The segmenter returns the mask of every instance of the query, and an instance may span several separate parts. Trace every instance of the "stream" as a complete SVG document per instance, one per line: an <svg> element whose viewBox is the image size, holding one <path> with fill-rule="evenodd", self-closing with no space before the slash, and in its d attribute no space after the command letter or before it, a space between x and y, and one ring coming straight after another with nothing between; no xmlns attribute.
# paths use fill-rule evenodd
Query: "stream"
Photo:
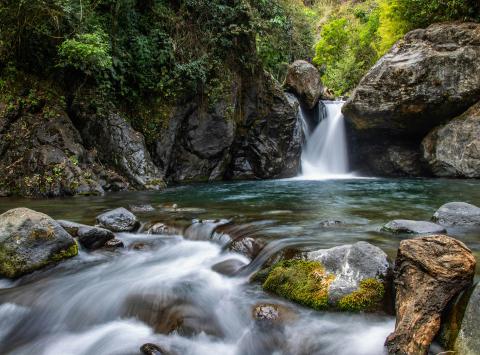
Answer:
<svg viewBox="0 0 480 355"><path fill-rule="evenodd" d="M178 234L156 235L120 233L117 237L124 242L126 248L114 251L100 250L92 252L81 250L78 256L55 266L23 277L15 281L0 280L0 354L138 354L143 343L156 343L174 354L359 354L372 355L384 353L383 342L394 327L394 317L386 315L333 313L312 311L264 292L259 284L249 283L249 276L262 265L255 259L246 270L236 276L224 276L211 268L226 260L248 263L248 259L242 255L223 250L221 243L207 240L199 230L193 239ZM66 219L92 225L97 215L108 209L123 206L151 204L155 211L135 213L142 222L161 222L181 229L191 224L193 219L230 219L234 225L249 226L246 230L253 236L260 235L271 242L265 250L298 245L314 248L325 248L363 240L381 247L393 261L400 238L380 232L380 227L393 218L428 219L439 206L450 201L464 201L480 205L480 182L463 180L354 179L315 181L287 180L183 185L169 188L164 192L139 192L108 194L102 197L82 197L46 200L0 199L0 213L21 205L46 213L57 219ZM284 306L288 315L279 326L261 327L252 319L252 308L259 304L274 304ZM463 241L480 257L479 230L451 229L449 233ZM333 219L342 223L332 225L322 223Z"/></svg>

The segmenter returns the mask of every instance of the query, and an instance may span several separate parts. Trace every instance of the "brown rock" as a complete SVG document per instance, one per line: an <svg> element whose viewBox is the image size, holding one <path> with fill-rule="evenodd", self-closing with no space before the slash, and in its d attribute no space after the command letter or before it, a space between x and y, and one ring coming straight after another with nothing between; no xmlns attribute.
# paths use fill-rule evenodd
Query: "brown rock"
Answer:
<svg viewBox="0 0 480 355"><path fill-rule="evenodd" d="M474 257L470 250L461 242L445 235L437 235L401 241L395 264L396 309L397 319L395 331L386 339L386 345L390 354L426 354L433 339L439 330L441 321L441 314L451 299L464 289L472 284L476 262Z"/></svg>
<svg viewBox="0 0 480 355"><path fill-rule="evenodd" d="M302 101L307 107L311 109L315 107L324 91L321 81L319 72L317 68L308 62L301 60L297 60L289 67L284 86L294 92Z"/></svg>

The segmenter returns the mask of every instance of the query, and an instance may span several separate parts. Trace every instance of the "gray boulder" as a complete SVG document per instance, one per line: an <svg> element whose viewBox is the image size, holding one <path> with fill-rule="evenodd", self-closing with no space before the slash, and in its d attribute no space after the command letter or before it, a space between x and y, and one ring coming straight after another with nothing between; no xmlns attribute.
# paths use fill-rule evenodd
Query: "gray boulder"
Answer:
<svg viewBox="0 0 480 355"><path fill-rule="evenodd" d="M286 89L291 91L298 96L309 109L313 109L318 102L324 90L318 69L310 63L302 60L297 60L289 66L284 85Z"/></svg>
<svg viewBox="0 0 480 355"><path fill-rule="evenodd" d="M445 228L437 224L430 222L424 221L402 220L394 220L389 222L381 228L384 231L394 233L419 234L433 234L444 233L446 232Z"/></svg>
<svg viewBox="0 0 480 355"><path fill-rule="evenodd" d="M474 205L468 203L462 202L451 202L441 206L433 215L432 220L442 225L449 226L480 226L480 208Z"/></svg>
<svg viewBox="0 0 480 355"><path fill-rule="evenodd" d="M423 155L425 159L428 163L432 171L436 176L478 178L480 177L480 101L463 114L443 126L436 128L425 137L422 143Z"/></svg>
<svg viewBox="0 0 480 355"><path fill-rule="evenodd" d="M480 353L480 284L477 284L473 291L467 304L457 337L454 344L454 349L458 354L473 355Z"/></svg>
<svg viewBox="0 0 480 355"><path fill-rule="evenodd" d="M63 220L56 221L71 235L76 238L77 238L81 245L88 249L92 250L101 248L105 246L107 242L114 239L115 235L109 230L102 228L85 225Z"/></svg>
<svg viewBox="0 0 480 355"><path fill-rule="evenodd" d="M394 135L415 136L422 136L445 120L453 118L464 112L480 99L480 23L440 23L431 25L426 29L418 29L410 32L401 40L383 57L375 65L361 81L343 108L344 114L356 129L362 131L371 130L384 131Z"/></svg>
<svg viewBox="0 0 480 355"><path fill-rule="evenodd" d="M375 279L386 280L387 278L390 266L385 253L381 249L366 242L358 242L351 245L343 245L329 249L325 249L309 252L303 256L308 260L318 261L324 266L327 273L335 275L335 279L330 283L328 291L328 303L334 304L344 297L350 294L358 289L362 280L371 279Z"/></svg>
<svg viewBox="0 0 480 355"><path fill-rule="evenodd" d="M17 208L8 211L0 215L0 275L9 278L15 278L61 260L77 255L78 251L78 247L75 241L55 220L44 214L25 208Z"/></svg>
<svg viewBox="0 0 480 355"><path fill-rule="evenodd" d="M103 213L97 217L97 223L102 227L114 232L127 232L132 231L138 227L138 221L135 215L126 209L124 208L117 208L117 209Z"/></svg>

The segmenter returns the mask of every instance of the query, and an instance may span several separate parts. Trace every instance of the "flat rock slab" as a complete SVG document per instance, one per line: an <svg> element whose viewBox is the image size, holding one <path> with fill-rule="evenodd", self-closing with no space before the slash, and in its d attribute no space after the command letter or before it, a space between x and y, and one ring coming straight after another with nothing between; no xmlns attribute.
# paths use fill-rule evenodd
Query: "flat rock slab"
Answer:
<svg viewBox="0 0 480 355"><path fill-rule="evenodd" d="M425 221L403 220L394 220L389 222L382 227L382 231L401 234L401 233L410 234L440 234L446 232L445 228L437 224L430 222Z"/></svg>
<svg viewBox="0 0 480 355"><path fill-rule="evenodd" d="M451 202L441 206L433 215L432 220L442 225L447 226L480 226L480 208L474 205L468 203L462 202Z"/></svg>

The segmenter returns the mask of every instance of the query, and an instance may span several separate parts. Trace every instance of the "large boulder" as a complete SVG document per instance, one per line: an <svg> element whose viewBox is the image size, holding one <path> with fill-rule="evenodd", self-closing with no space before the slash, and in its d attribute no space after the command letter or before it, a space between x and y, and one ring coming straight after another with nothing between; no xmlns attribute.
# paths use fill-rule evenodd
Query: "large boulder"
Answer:
<svg viewBox="0 0 480 355"><path fill-rule="evenodd" d="M443 205L433 214L432 220L442 225L447 226L480 226L480 208L474 205L468 203L462 202L451 202Z"/></svg>
<svg viewBox="0 0 480 355"><path fill-rule="evenodd" d="M471 293L469 300L463 314L463 318L461 321L459 331L454 343L454 350L459 354L472 355L480 353L480 284L478 284Z"/></svg>
<svg viewBox="0 0 480 355"><path fill-rule="evenodd" d="M387 232L394 233L403 234L401 233L410 234L433 234L444 233L446 232L445 228L437 224L430 222L424 221L402 220L394 220L389 222L382 227L382 230Z"/></svg>
<svg viewBox="0 0 480 355"><path fill-rule="evenodd" d="M289 66L284 85L287 90L291 91L302 100L302 101L309 109L313 109L318 102L324 90L318 69L310 63L302 60L297 60Z"/></svg>
<svg viewBox="0 0 480 355"><path fill-rule="evenodd" d="M393 135L423 136L437 125L464 112L480 98L480 24L474 23L441 23L432 25L426 29L420 29L410 32L400 41L367 73L343 108L344 115L358 131L374 130L386 132Z"/></svg>
<svg viewBox="0 0 480 355"><path fill-rule="evenodd" d="M15 278L61 260L77 255L78 249L76 242L57 222L46 215L26 208L18 208L8 211L0 215L0 276L11 278Z"/></svg>
<svg viewBox="0 0 480 355"><path fill-rule="evenodd" d="M433 173L437 176L455 177L480 178L480 101L463 114L443 126L436 128L425 137L422 143L423 155L425 159L428 163Z"/></svg>
<svg viewBox="0 0 480 355"><path fill-rule="evenodd" d="M56 221L72 236L78 239L78 240L82 246L88 249L94 250L106 246L107 242L114 239L115 235L109 230L103 228L95 227L90 226L68 221L62 220Z"/></svg>
<svg viewBox="0 0 480 355"><path fill-rule="evenodd" d="M102 227L114 232L127 232L132 231L138 227L139 223L135 215L126 209L124 208L117 208L117 209L106 212L96 217L97 223Z"/></svg>
<svg viewBox="0 0 480 355"><path fill-rule="evenodd" d="M309 307L319 310L334 308L345 311L371 311L379 309L385 294L389 268L386 254L378 248L366 242L359 242L352 245L346 245L328 249L314 251L305 253L302 259L283 260L270 267L263 278L263 288L267 290Z"/></svg>
<svg viewBox="0 0 480 355"><path fill-rule="evenodd" d="M394 276L394 281L396 289L396 312L397 318L395 330L385 341L390 354L426 354L432 341L440 328L442 313L449 302L463 290L471 285L474 277L476 261L472 253L462 242L443 235L437 235L413 239L403 240L400 245L395 263Z"/></svg>

